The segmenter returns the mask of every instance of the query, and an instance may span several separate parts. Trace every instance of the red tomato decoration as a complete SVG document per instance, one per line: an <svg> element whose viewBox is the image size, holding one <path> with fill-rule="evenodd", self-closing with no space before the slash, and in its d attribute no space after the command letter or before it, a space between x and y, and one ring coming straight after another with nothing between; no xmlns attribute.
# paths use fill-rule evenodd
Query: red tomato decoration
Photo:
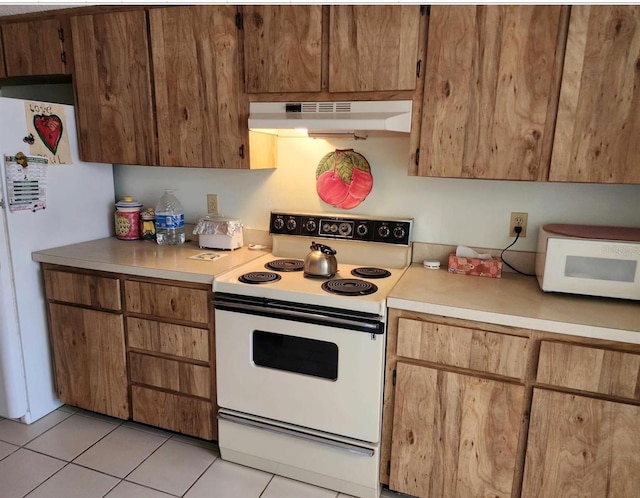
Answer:
<svg viewBox="0 0 640 498"><path fill-rule="evenodd" d="M342 202L348 196L349 186L333 171L327 171L318 176L316 184L318 193L322 200L327 203L335 206Z"/></svg>
<svg viewBox="0 0 640 498"><path fill-rule="evenodd" d="M350 149L338 149L325 155L320 161L316 170L316 187L319 197L325 202L335 207L343 209L352 209L361 203L371 191L373 186L373 179L368 161L362 155Z"/></svg>

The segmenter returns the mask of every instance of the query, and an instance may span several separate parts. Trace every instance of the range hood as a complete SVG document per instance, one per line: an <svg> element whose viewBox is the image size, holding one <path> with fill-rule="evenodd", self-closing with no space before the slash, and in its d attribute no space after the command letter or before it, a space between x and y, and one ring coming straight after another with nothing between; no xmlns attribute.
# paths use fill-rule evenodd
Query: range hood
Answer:
<svg viewBox="0 0 640 498"><path fill-rule="evenodd" d="M248 122L249 130L288 136L296 136L293 130L300 136L333 137L341 137L347 135L354 135L350 138L364 138L370 132L410 133L411 126L412 100L395 100L393 101L351 101L329 102L250 102L250 114Z"/></svg>

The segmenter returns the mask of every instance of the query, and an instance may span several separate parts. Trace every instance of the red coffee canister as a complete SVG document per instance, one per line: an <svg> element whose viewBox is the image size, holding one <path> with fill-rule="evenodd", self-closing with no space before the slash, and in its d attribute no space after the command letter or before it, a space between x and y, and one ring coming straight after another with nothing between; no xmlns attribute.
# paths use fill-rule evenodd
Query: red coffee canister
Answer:
<svg viewBox="0 0 640 498"><path fill-rule="evenodd" d="M142 207L142 203L136 201L130 196L125 196L123 199L115 204L116 209L115 216L115 233L117 238L123 240L137 240L140 236L140 211Z"/></svg>

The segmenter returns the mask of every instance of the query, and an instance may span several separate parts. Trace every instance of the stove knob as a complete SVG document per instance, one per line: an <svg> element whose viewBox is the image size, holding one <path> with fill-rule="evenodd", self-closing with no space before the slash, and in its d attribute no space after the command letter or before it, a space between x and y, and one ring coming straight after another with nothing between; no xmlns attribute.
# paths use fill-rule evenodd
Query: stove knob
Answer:
<svg viewBox="0 0 640 498"><path fill-rule="evenodd" d="M406 233L405 229L401 226L394 227L393 234L396 239L402 239L406 234Z"/></svg>
<svg viewBox="0 0 640 498"><path fill-rule="evenodd" d="M315 232L317 225L315 221L313 220L308 220L305 225L305 228L307 232Z"/></svg>
<svg viewBox="0 0 640 498"><path fill-rule="evenodd" d="M276 218L273 223L275 229L277 230L281 230L284 226L284 220L281 218Z"/></svg>
<svg viewBox="0 0 640 498"><path fill-rule="evenodd" d="M347 223L341 223L339 226L339 233L344 236L349 235L351 232L351 226Z"/></svg>
<svg viewBox="0 0 640 498"><path fill-rule="evenodd" d="M390 234L390 228L386 225L384 225L380 227L378 231L379 236L383 238L387 238Z"/></svg>
<svg viewBox="0 0 640 498"><path fill-rule="evenodd" d="M368 229L366 225L365 224L361 224L357 226L356 231L359 236L364 236L368 233Z"/></svg>
<svg viewBox="0 0 640 498"><path fill-rule="evenodd" d="M286 225L288 230L291 231L295 230L297 223L295 219L294 218L290 218L289 220L288 218Z"/></svg>
<svg viewBox="0 0 640 498"><path fill-rule="evenodd" d="M330 232L332 233L336 233L338 230L338 225L335 223L330 226Z"/></svg>

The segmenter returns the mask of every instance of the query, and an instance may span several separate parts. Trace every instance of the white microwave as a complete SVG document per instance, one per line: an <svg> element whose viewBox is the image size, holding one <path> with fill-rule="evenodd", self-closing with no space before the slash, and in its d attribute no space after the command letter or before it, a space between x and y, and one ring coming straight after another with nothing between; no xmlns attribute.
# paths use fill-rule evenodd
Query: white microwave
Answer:
<svg viewBox="0 0 640 498"><path fill-rule="evenodd" d="M537 279L542 290L548 292L560 292L596 296L640 300L640 228L609 227L580 225L548 224L540 228L535 265Z"/></svg>

